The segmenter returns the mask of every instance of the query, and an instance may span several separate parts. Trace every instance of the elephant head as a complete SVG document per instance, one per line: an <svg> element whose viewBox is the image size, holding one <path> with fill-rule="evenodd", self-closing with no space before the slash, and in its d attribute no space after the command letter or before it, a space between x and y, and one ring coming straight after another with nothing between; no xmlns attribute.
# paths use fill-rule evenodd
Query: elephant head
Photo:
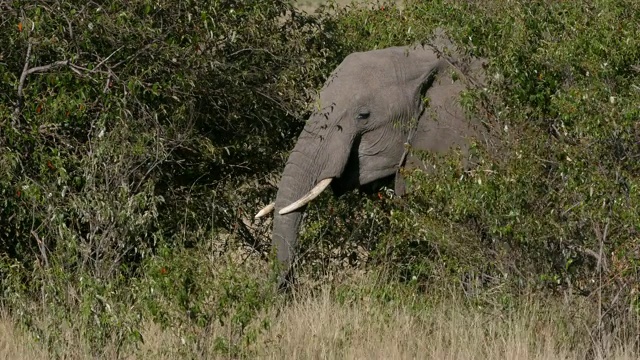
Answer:
<svg viewBox="0 0 640 360"><path fill-rule="evenodd" d="M295 253L300 222L306 205L330 185L336 195L386 179L394 178L402 166L425 166L407 153L408 146L429 151L442 152L454 147L467 148L467 136L475 133L473 124L467 119L458 101L458 94L468 86L465 76L452 64L458 61L433 45L417 46L397 47L350 54L330 75L319 95L313 111L288 159L280 180L275 204L270 204L255 217L261 217L275 208L272 242L277 251L277 258L284 270L279 280L281 286L287 284ZM481 67L476 63L470 65L477 70ZM402 189L397 178L396 189Z"/></svg>

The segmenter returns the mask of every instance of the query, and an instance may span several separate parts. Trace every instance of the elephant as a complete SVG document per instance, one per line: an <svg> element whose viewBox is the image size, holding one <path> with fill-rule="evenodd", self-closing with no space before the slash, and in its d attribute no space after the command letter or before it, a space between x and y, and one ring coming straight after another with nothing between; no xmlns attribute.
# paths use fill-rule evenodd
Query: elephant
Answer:
<svg viewBox="0 0 640 360"><path fill-rule="evenodd" d="M308 203L330 186L336 196L357 188L364 188L385 180L395 182L396 195L403 195L405 187L400 168L421 168L428 172L430 168L409 150L416 149L436 153L445 153L457 148L464 154L468 154L472 138L488 142L488 129L479 121L466 114L459 101L460 93L467 88L484 86L484 60L463 55L443 31L439 31L430 43L393 47L349 54L330 75L319 93L314 108L289 157L279 182L275 202L268 205L255 216L259 218L274 210L272 241L281 268L278 281L280 289L286 288L292 280L292 265L295 257L298 233L304 210Z"/></svg>

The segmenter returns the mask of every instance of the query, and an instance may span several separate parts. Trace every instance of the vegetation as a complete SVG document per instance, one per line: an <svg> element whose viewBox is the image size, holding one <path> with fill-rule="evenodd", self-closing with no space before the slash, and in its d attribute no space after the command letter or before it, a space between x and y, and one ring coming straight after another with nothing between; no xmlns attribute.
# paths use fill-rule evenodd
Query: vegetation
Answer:
<svg viewBox="0 0 640 360"><path fill-rule="evenodd" d="M52 0L0 3L0 141L0 332L16 334L0 343L6 358L174 357L367 357L379 354L402 358L430 355L437 358L637 358L640 353L640 161L640 3L628 0L550 1L407 1L400 9L391 3L341 8L332 3L308 15L289 3L268 1L148 0L87 2ZM471 91L464 100L470 112L501 129L501 150L476 148L481 160L472 171L462 171L457 155L437 159L436 174L410 173L411 194L399 200L387 191L370 198L353 192L337 200L325 195L310 208L303 231L301 284L291 298L275 293L269 274L269 223L251 220L255 211L273 199L279 172L306 118L313 95L329 72L350 52L428 40L434 28L442 27L470 53L489 59L487 91Z"/></svg>

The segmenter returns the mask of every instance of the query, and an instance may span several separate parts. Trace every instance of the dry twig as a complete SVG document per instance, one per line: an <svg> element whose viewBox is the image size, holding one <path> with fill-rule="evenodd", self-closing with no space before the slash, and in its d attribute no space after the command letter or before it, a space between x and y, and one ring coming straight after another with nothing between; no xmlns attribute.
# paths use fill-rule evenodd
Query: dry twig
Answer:
<svg viewBox="0 0 640 360"><path fill-rule="evenodd" d="M99 70L100 67L107 61L118 51L123 48L121 47L113 52L99 63L95 68L90 69L70 63L69 60L65 60L57 61L47 65L40 66L29 68L29 60L32 49L32 44L29 42L25 59L25 63L19 81L17 93L17 99L13 115L14 121L12 125L16 127L19 123L21 113L24 103L24 86L27 78L30 74L45 72L58 67L68 66L75 74L82 76L89 74L96 73L107 74L107 79L104 92L107 92L113 73L109 68L108 71Z"/></svg>
<svg viewBox="0 0 640 360"><path fill-rule="evenodd" d="M19 123L19 119L23 105L24 99L24 86L27 76L31 74L41 72L45 72L53 68L64 66L68 66L69 62L68 60L59 61L46 65L29 68L29 59L31 54L32 48L32 44L30 43L28 44L27 53L25 59L25 63L19 81L17 93L17 98L16 105L14 109L14 127Z"/></svg>
<svg viewBox="0 0 640 360"><path fill-rule="evenodd" d="M26 79L29 63L29 59L31 52L32 48L32 44L30 43L28 44L27 53L25 58L25 62L22 73L20 77L18 88L18 96L16 104L14 111L14 127L18 123L23 101L23 89L24 83Z"/></svg>

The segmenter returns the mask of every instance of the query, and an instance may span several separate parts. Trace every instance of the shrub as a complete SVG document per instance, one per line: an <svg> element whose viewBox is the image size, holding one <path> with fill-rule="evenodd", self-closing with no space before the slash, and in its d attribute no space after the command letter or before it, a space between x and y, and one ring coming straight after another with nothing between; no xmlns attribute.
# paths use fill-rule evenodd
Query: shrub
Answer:
<svg viewBox="0 0 640 360"><path fill-rule="evenodd" d="M295 120L304 112L306 89L316 85L322 75L322 35L315 20L301 15L285 16L292 6L258 1L248 5L238 2L151 2L142 0L126 3L108 2L101 5L70 2L43 4L7 5L8 21L14 25L3 37L3 122L0 190L3 195L1 234L2 252L25 263L37 253L41 262L58 249L66 249L71 265L86 268L99 277L113 276L119 266L154 249L158 241L191 227L211 231L218 227L231 229L237 202L250 199L247 189L231 195L229 190L255 177L256 167L268 171L282 164L277 160L303 122Z"/></svg>
<svg viewBox="0 0 640 360"><path fill-rule="evenodd" d="M338 200L323 195L309 210L302 238L303 276L308 280L347 277L352 269L387 273L372 295L386 302L391 288L406 298L456 287L474 301L511 306L522 293L582 294L599 308L597 331L638 309L639 195L640 93L638 3L620 0L573 2L525 1L410 1L400 8L388 3L342 9L330 3L313 16L302 15L287 2L133 0L124 3L110 0L99 3L72 1L2 3L4 31L0 41L0 302L54 353L64 348L66 327L88 339L94 357L110 342L120 349L143 341L140 329L145 320L184 332L182 356L213 356L201 342L224 329L226 336L215 335L214 351L227 356L247 356L245 349L270 325L265 314L281 305L266 280L267 231L255 229L249 220L257 206L273 200L277 178L308 113L307 106L328 73L350 52L425 41L435 27L443 27L468 53L489 59L487 91L471 91L465 104L470 111L502 129L503 146L497 157L476 147L479 161L471 172L462 170L458 155L429 159L437 164L434 174L412 173L407 176L413 191L399 200L389 191L366 197L351 193ZM361 295L339 286L337 298Z"/></svg>
<svg viewBox="0 0 640 360"><path fill-rule="evenodd" d="M502 129L503 144L498 157L489 156L478 148L480 160L473 171L463 172L456 154L433 161L438 165L435 174L413 173L409 179L414 190L404 200L391 202L351 197L344 204L326 198L319 208L333 207L331 216L311 212L312 221L304 235L305 249L312 243L324 243L325 258L339 250L338 260L351 255L351 262L369 259L374 266L387 268L398 278L434 289L453 282L465 289L498 289L509 292L545 291L586 295L602 303L609 317L627 310L628 304L638 304L637 287L639 240L638 164L640 132L637 126L640 74L637 68L639 55L636 3L621 1L597 1L584 3L527 1L504 2L411 2L402 9L350 10L336 15L332 28L357 46L372 48L426 40L434 27L444 27L468 52L488 59L488 92L472 94L474 113ZM311 262L322 256L313 254Z"/></svg>
<svg viewBox="0 0 640 360"><path fill-rule="evenodd" d="M0 94L0 238L2 302L6 301L27 322L34 310L26 300L45 296L52 312L64 317L79 308L86 324L98 319L94 339L97 346L118 329L128 329L119 341L136 332L137 315L130 316L123 310L139 302L135 280L144 277L147 259L155 259L159 248L179 255L188 248L201 249L213 239L215 251L236 251L235 239L246 241L261 251L265 242L244 223L259 203L273 194L274 186L253 186L283 164L283 153L300 130L310 89L320 84L327 69L326 37L317 19L298 13L289 3L226 1L157 1L101 2L57 1L2 4L3 24L10 26L0 36ZM185 281L199 282L202 278L184 275ZM72 288L77 297L64 295ZM121 313L114 303L124 304ZM109 311L100 298L110 304Z"/></svg>

